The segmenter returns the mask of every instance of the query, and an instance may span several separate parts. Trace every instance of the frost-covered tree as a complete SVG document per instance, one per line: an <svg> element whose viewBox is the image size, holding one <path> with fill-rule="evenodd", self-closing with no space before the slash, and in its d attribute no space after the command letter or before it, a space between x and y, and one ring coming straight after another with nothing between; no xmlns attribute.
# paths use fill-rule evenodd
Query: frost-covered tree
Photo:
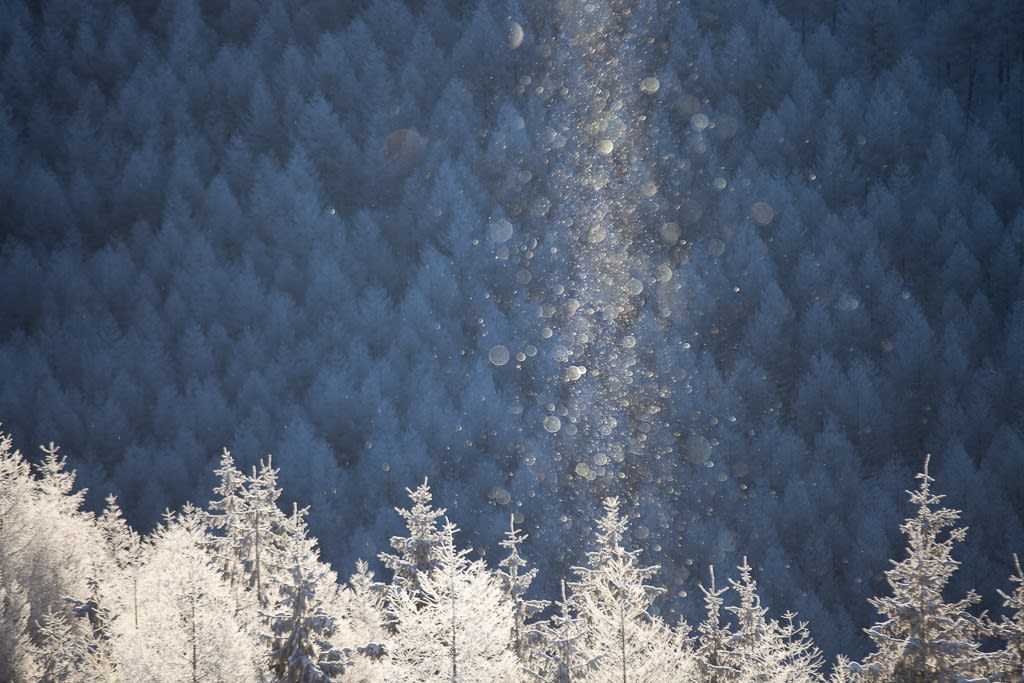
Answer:
<svg viewBox="0 0 1024 683"><path fill-rule="evenodd" d="M246 682L258 679L259 659L255 643L238 622L229 588L215 567L206 549L205 515L190 505L178 514L168 514L147 545L138 583L139 616L137 625L129 618L114 621L112 649L119 681L191 681Z"/></svg>
<svg viewBox="0 0 1024 683"><path fill-rule="evenodd" d="M551 683L575 683L586 681L589 674L597 665L599 661L589 656L584 639L585 634L583 621L573 616L566 592L565 581L561 585L561 600L555 603L556 613L539 625L540 641L531 651L526 662L526 670L533 678Z"/></svg>
<svg viewBox="0 0 1024 683"><path fill-rule="evenodd" d="M0 566L0 680L17 682L34 680L37 670L32 654L33 646L28 632L30 613L30 606L25 597L24 591L15 579L6 575Z"/></svg>
<svg viewBox="0 0 1024 683"><path fill-rule="evenodd" d="M40 683L56 683L60 681L87 680L74 676L88 654L88 646L64 613L58 612L47 612L38 626L40 644L34 648L37 661L41 670Z"/></svg>
<svg viewBox="0 0 1024 683"><path fill-rule="evenodd" d="M730 630L722 622L721 610L725 601L722 596L729 588L716 588L715 582L714 569L710 566L710 587L700 586L704 599L706 615L697 628L697 648L696 652L697 666L701 680L705 683L726 683L735 673L727 663L728 642L731 636Z"/></svg>
<svg viewBox="0 0 1024 683"><path fill-rule="evenodd" d="M960 511L940 506L943 496L932 493L933 478L928 474L928 458L922 471L917 476L921 483L917 490L908 492L911 502L918 510L900 526L907 539L907 558L893 563L886 575L891 595L871 598L870 603L883 619L865 630L875 645L875 651L866 658L863 668L880 679L894 683L949 683L984 676L991 657L980 650L980 639L984 632L984 624L968 610L980 601L980 596L972 590L963 598L948 603L943 594L960 563L952 557L953 546L965 539L967 528L954 526L960 517Z"/></svg>
<svg viewBox="0 0 1024 683"><path fill-rule="evenodd" d="M739 599L739 604L727 606L726 610L732 613L736 622L736 627L729 639L725 659L731 671L724 680L741 681L785 681L789 683L817 683L823 680L820 671L823 657L811 640L805 624L796 622L794 613L785 613L781 621L768 618L768 609L762 605L750 567L745 558L739 567L740 580L730 580L731 587Z"/></svg>
<svg viewBox="0 0 1024 683"><path fill-rule="evenodd" d="M1024 680L1024 574L1019 559L1015 553L1014 560L1015 574L1009 578L1016 586L1010 595L1000 590L999 594L1003 599L1003 606L1010 611L1010 615L1005 615L993 630L998 637L1005 641L1006 646L1000 657L1001 680L1016 681Z"/></svg>
<svg viewBox="0 0 1024 683"><path fill-rule="evenodd" d="M107 561L101 564L103 573L95 571L88 581L89 595L75 606L75 614L88 620L94 637L92 650L109 653L113 619L117 618L128 621L137 626L139 610L138 589L138 573L143 557L143 538L127 523L115 496L107 495L105 508L97 518L96 523L107 554Z"/></svg>
<svg viewBox="0 0 1024 683"><path fill-rule="evenodd" d="M380 553L380 559L384 566L393 572L392 585L414 596L420 591L420 577L436 569L445 543L445 532L438 527L438 520L446 514L445 508L435 509L431 507L432 495L428 482L425 478L423 483L414 490L406 489L412 503L411 509L395 509L406 523L409 535L405 537L397 536L390 538L390 544L396 553Z"/></svg>
<svg viewBox="0 0 1024 683"><path fill-rule="evenodd" d="M466 558L468 550L458 550L454 545L455 526L447 522L440 531L440 544L435 547L434 568L418 574L418 591L414 594L394 584L389 593L389 610L393 617L395 633L386 645L385 680L405 683L430 680L458 682L515 681L520 679L520 662L510 647L514 619L512 603L503 592L500 580L480 560L471 561Z"/></svg>
<svg viewBox="0 0 1024 683"><path fill-rule="evenodd" d="M237 495L241 497L239 509L233 510L234 523L225 528L225 535L218 552L219 560L222 564L233 555L230 566L239 571L239 575L227 574L232 584L240 580L242 586L250 592L257 609L266 609L271 603L269 588L278 558L287 545L285 529L288 518L276 504L282 492L277 484L278 470L272 466L272 460L269 456L258 468L253 467L251 475L247 476L241 489L235 489ZM222 475L226 481L234 477L229 465L223 462ZM218 504L228 505L229 498L222 498ZM227 495L227 484L222 482L222 487Z"/></svg>
<svg viewBox="0 0 1024 683"><path fill-rule="evenodd" d="M139 535L128 523L124 516L115 496L111 493L105 500L105 507L97 519L97 525L108 550L117 567L121 569L128 569L137 563L139 558L141 539Z"/></svg>
<svg viewBox="0 0 1024 683"><path fill-rule="evenodd" d="M658 570L658 566L641 566L638 561L640 550L628 550L624 544L629 522L620 514L618 498L611 497L604 500L604 516L599 520L594 550L587 552L587 566L574 568L578 579L570 584L573 610L583 625L583 643L589 658L597 663L596 669L588 675L588 680L603 681L675 681L692 674L692 657L676 634L653 612L653 599L665 591L647 582Z"/></svg>
<svg viewBox="0 0 1024 683"><path fill-rule="evenodd" d="M366 683L382 680L381 659L386 656L384 644L388 636L385 627L385 595L387 587L376 581L366 562L360 559L356 564L356 571L349 579L347 588L340 596L342 618L338 622L339 632L335 641L352 652L352 669L346 673L347 680Z"/></svg>
<svg viewBox="0 0 1024 683"><path fill-rule="evenodd" d="M210 549L217 565L228 580L229 584L237 591L243 582L242 569L243 558L246 554L247 535L245 530L250 528L247 519L245 487L246 479L243 473L236 467L231 453L225 448L222 452L219 467L213 471L218 481L213 490L216 498L208 503L207 522L211 535Z"/></svg>
<svg viewBox="0 0 1024 683"><path fill-rule="evenodd" d="M82 625L82 633L98 632L101 621L106 621L98 592L100 580L110 568L93 515L81 510L85 491L74 491L75 472L66 470L66 459L58 454L58 448L52 444L43 448L44 457L36 467L37 477L32 476L30 467L19 451L14 450L9 435L0 434L0 572L9 586L20 586L20 596L8 595L9 606L4 609L11 617L10 635L16 642L21 631L18 625L22 607L28 605L27 632L37 642L39 637L38 624L42 623L46 614L62 612L68 616L69 603L80 609L81 615L89 617L89 626Z"/></svg>
<svg viewBox="0 0 1024 683"><path fill-rule="evenodd" d="M340 680L346 669L348 653L334 646L331 641L336 629L336 617L328 612L325 603L325 594L337 590L336 576L330 567L320 561L315 539L309 538L304 518L307 511L296 508L285 524L286 544L280 559L279 572L275 580L276 593L274 607L267 616L270 629L269 667L276 680L285 683L327 683Z"/></svg>
<svg viewBox="0 0 1024 683"><path fill-rule="evenodd" d="M547 608L548 602L543 600L532 600L525 596L538 572L536 568L525 570L527 563L519 552L519 548L528 537L515 527L515 516L511 517L509 530L500 544L509 553L499 564L500 568L498 572L505 595L513 605L513 623L511 648L521 660L525 660L531 648L539 643L540 635L535 624L528 621Z"/></svg>

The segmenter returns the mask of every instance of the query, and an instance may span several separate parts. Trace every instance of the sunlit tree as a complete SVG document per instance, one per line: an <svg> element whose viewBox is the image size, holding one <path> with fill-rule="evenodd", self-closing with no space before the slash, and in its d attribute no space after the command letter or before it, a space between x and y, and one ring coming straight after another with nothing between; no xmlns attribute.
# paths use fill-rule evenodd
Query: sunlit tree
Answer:
<svg viewBox="0 0 1024 683"><path fill-rule="evenodd" d="M894 562L886 574L891 595L871 598L870 602L883 619L866 630L876 649L865 659L864 669L882 680L898 683L951 682L979 677L985 674L989 657L980 650L980 639L984 633L984 624L968 610L980 601L980 596L972 590L963 598L948 603L943 594L960 563L952 557L954 545L963 541L966 535L966 527L955 527L961 511L940 506L943 496L933 493L927 458L924 470L916 476L921 483L917 490L908 492L917 513L900 526L907 540L907 558Z"/></svg>
<svg viewBox="0 0 1024 683"><path fill-rule="evenodd" d="M466 559L468 551L457 549L454 544L455 526L447 522L440 531L441 541L435 549L436 557L433 569L418 574L418 591L414 594L395 585L389 593L389 610L393 619L395 634L388 640L385 680L411 683L424 680L473 681L515 681L520 679L520 663L510 645L514 622L513 606L502 590L500 580L482 562Z"/></svg>
<svg viewBox="0 0 1024 683"><path fill-rule="evenodd" d="M594 549L587 553L587 566L573 568L578 578L570 583L572 607L583 628L582 644L589 660L596 661L596 669L588 675L587 680L612 681L673 681L691 675L692 659L683 642L653 611L653 599L664 591L649 582L659 567L639 565L639 550L628 550L624 544L629 523L619 511L619 502L615 497L604 500L604 515L598 522Z"/></svg>

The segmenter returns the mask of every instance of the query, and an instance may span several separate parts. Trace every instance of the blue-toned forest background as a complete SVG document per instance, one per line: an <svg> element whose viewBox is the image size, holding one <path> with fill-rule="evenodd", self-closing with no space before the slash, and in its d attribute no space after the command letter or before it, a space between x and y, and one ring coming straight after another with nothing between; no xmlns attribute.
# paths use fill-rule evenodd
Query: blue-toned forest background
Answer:
<svg viewBox="0 0 1024 683"><path fill-rule="evenodd" d="M621 495L636 539L670 591L664 610L700 610L695 596L710 563L724 571L749 556L766 604L797 610L825 651L858 654L888 559L899 555L907 486L929 452L938 486L971 528L953 589L995 596L1024 546L1024 209L1024 14L1015 0L863 1L647 0L605 2L452 0L294 3L99 0L0 3L0 421L20 445L60 442L97 508L114 491L134 524L148 529L164 508L209 499L219 452L226 445L246 469L271 452L286 496L311 505L310 528L337 569L348 574L357 556L372 559L402 523L393 510L425 476L472 546L493 551L511 513L532 536L528 547L549 598L573 562L604 495Z"/></svg>

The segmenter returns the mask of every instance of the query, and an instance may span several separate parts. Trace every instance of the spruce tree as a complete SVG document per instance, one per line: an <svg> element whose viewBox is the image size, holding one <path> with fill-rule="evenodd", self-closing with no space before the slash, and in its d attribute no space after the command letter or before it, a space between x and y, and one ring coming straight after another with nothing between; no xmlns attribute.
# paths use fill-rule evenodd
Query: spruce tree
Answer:
<svg viewBox="0 0 1024 683"><path fill-rule="evenodd" d="M631 681L673 681L691 675L692 658L680 639L653 611L653 599L664 590L647 583L657 570L658 566L641 566L638 561L640 550L627 550L624 544L629 525L619 511L619 500L611 496L604 501L605 515L599 520L595 549L587 553L587 566L574 568L578 578L570 584L572 608L583 624L585 653L598 664L587 680L627 683Z"/></svg>
<svg viewBox="0 0 1024 683"><path fill-rule="evenodd" d="M942 594L960 563L951 556L954 545L964 540L967 528L954 526L960 517L960 511L940 506L943 496L932 493L927 458L923 470L916 478L921 482L917 490L908 492L911 502L918 510L900 526L907 539L907 558L897 562L885 573L892 595L871 598L870 603L883 619L865 631L875 644L875 652L868 656L863 669L869 676L894 683L951 683L984 675L990 657L981 651L979 639L984 630L981 620L969 612L969 608L978 603L981 598L972 590L959 600L948 603Z"/></svg>
<svg viewBox="0 0 1024 683"><path fill-rule="evenodd" d="M423 483L414 490L406 489L412 502L412 506L409 510L395 509L406 523L409 535L405 537L395 536L390 539L391 547L395 550L395 554L381 553L379 557L384 566L393 572L392 585L413 595L419 594L420 588L420 577L436 569L442 547L445 541L444 532L438 528L438 521L446 512L445 508L435 509L431 507L432 497L428 482L425 478Z"/></svg>
<svg viewBox="0 0 1024 683"><path fill-rule="evenodd" d="M730 580L731 587L739 599L739 604L725 608L735 616L736 629L730 637L726 659L734 677L725 679L739 682L758 681L786 681L790 683L817 683L823 680L820 671L822 660L820 651L814 646L804 624L795 621L795 613L786 613L780 621L768 618L768 609L761 604L751 569L744 556L740 569L740 581Z"/></svg>
<svg viewBox="0 0 1024 683"><path fill-rule="evenodd" d="M1002 672L1000 679L1017 682L1024 681L1024 574L1019 559L1015 553L1014 558L1015 573L1010 579L1016 585L1012 593L1008 594L1000 590L999 594L1003 599L1003 606L1010 610L1010 615L1004 615L1000 623L996 624L993 630L998 637L1005 641L1006 646L1001 654L1000 661Z"/></svg>
<svg viewBox="0 0 1024 683"><path fill-rule="evenodd" d="M526 598L526 593L537 573L537 568L524 571L527 564L519 553L519 547L529 537L516 528L514 516L510 519L510 530L505 533L505 539L499 544L508 551L508 555L499 563L500 568L498 572L506 597L510 600L513 606L513 626L511 648L524 661L532 646L538 642L540 636L535 625L528 622L531 618L540 613L547 607L548 602L543 600L531 600Z"/></svg>
<svg viewBox="0 0 1024 683"><path fill-rule="evenodd" d="M296 507L285 525L286 542L280 565L280 572L275 580L277 593L274 608L266 615L270 626L270 669L276 680L286 683L328 683L341 680L348 662L348 653L334 646L331 641L336 629L335 616L327 612L324 602L324 593L335 588L336 576L328 566L320 561L315 539L309 538L305 521L306 510L300 510Z"/></svg>
<svg viewBox="0 0 1024 683"><path fill-rule="evenodd" d="M426 680L441 680L455 682L478 682L516 681L520 674L519 660L509 646L513 623L512 605L502 591L499 579L480 561L471 561L466 558L468 551L457 549L454 544L455 526L447 522L441 530L441 543L436 548L434 569L418 575L419 590L415 595L395 585L388 598L397 634L388 643L385 680L410 683Z"/></svg>

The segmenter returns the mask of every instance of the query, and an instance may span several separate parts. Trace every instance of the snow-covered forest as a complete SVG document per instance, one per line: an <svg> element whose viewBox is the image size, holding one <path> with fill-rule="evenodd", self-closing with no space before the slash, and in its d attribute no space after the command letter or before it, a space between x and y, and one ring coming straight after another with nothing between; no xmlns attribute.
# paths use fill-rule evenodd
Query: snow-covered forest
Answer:
<svg viewBox="0 0 1024 683"><path fill-rule="evenodd" d="M1024 674L1024 572L1017 561L1012 592L1000 592L1005 610L998 620L972 610L981 598L974 590L950 601L944 594L960 564L953 552L966 535L957 510L943 506L926 463L917 488L907 493L915 511L900 527L906 542L905 556L885 571L888 591L870 600L878 619L866 631L875 646L860 663L839 655L830 670L804 621L791 611L774 617L762 602L754 572L745 556L728 585L717 585L713 566L700 590L704 616L696 626L666 619L655 604L665 590L655 579L660 568L646 564L628 541L630 524L617 497L605 498L582 565L573 567L554 605L530 595L537 570L522 553L527 538L511 518L494 567L459 546L459 529L434 502L428 481L409 491L409 507L396 510L406 527L379 556L391 579L379 582L363 560L345 584L322 558L306 523L307 509L282 510L278 474L270 458L243 474L228 451L222 452L209 505L168 511L152 533L143 537L127 523L114 495L99 515L82 510L83 497L56 446L49 444L34 474L7 434L0 437L0 541L8 552L0 558L0 681L183 681L285 681L291 683L342 681L617 682L784 683L1019 681Z"/></svg>
<svg viewBox="0 0 1024 683"><path fill-rule="evenodd" d="M903 564L917 552L954 553L930 566L956 627L958 671L968 679L992 674L1024 649L1003 616L1020 607L1014 552L1024 553L1024 18L1018 0L303 0L6 1L0 8L0 424L39 472L5 446L0 496L1 656L0 680L58 680L67 661L87 680L190 680L200 661L212 680L305 680L282 660L299 614L324 677L424 680L437 676L489 680L526 674L598 680L633 650L601 655L615 636L677 679L750 680L758 656L817 675L844 654L856 665L836 675L913 681L917 664L897 657ZM436 634L442 619L475 635L460 649ZM609 599L631 616L628 637L603 620ZM49 442L68 452L81 492L73 488ZM449 511L420 523L394 510ZM162 662L140 654L168 647L182 659ZM941 548L924 539L937 521L947 530ZM654 680L634 661L634 680Z"/></svg>

